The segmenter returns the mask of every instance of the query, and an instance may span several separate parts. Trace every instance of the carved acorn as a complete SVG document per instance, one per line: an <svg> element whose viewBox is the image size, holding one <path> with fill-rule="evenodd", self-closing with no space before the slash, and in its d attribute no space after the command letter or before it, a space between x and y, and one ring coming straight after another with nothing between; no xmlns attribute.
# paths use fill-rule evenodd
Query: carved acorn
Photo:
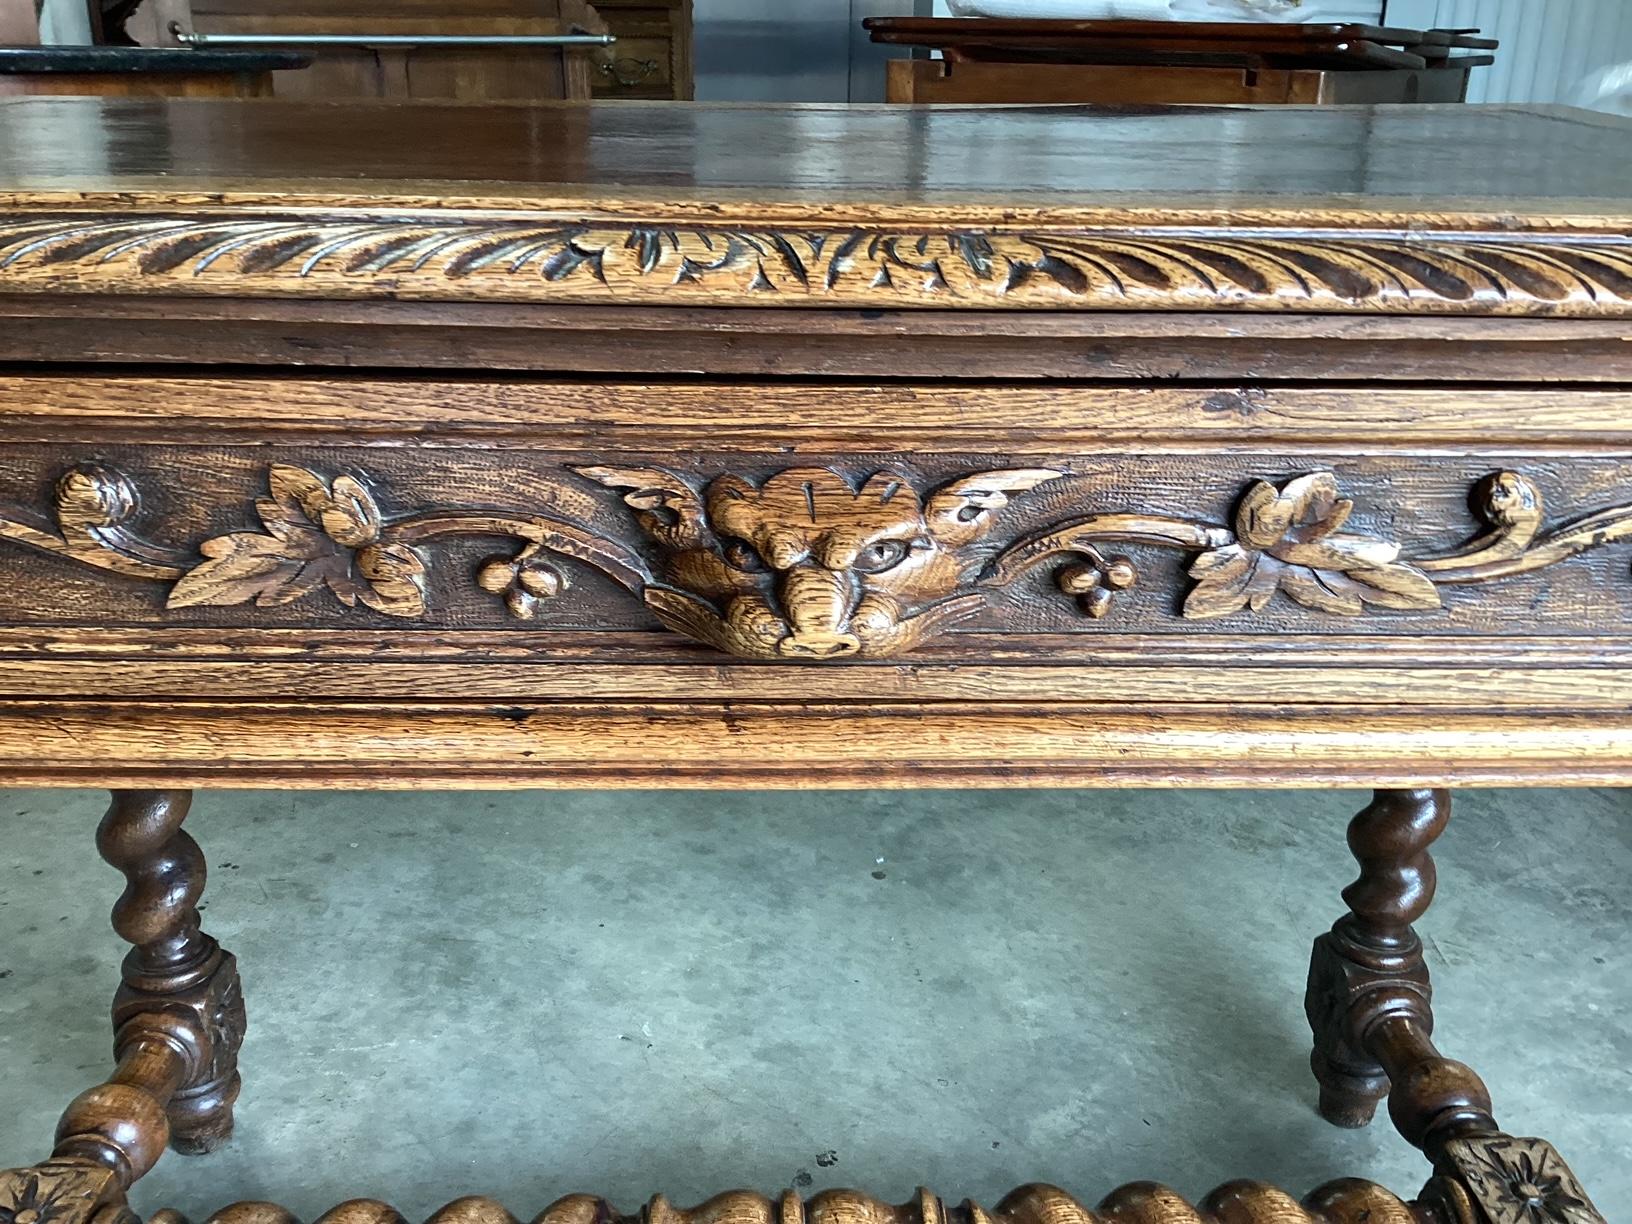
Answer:
<svg viewBox="0 0 1632 1224"><path fill-rule="evenodd" d="M484 561L477 574L477 586L491 594L503 597L510 613L519 619L535 618L544 602L555 597L567 588L568 582L564 573L538 556L540 547L534 543L515 556L495 556Z"/></svg>

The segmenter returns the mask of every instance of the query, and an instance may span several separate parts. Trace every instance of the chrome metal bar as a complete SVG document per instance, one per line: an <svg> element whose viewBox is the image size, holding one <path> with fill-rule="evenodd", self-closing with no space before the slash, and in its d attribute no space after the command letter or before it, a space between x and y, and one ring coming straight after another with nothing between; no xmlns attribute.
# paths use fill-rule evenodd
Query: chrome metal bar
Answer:
<svg viewBox="0 0 1632 1224"><path fill-rule="evenodd" d="M616 42L615 35L581 34L546 35L422 35L312 34L308 35L208 33L176 29L172 35L184 46L201 48L256 47L518 47L531 46L548 47L607 46Z"/></svg>

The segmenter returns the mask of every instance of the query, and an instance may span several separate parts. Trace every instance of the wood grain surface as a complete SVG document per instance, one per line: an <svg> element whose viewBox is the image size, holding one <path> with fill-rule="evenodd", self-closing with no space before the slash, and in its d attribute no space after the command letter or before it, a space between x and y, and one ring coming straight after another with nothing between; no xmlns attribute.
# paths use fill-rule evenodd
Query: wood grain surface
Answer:
<svg viewBox="0 0 1632 1224"><path fill-rule="evenodd" d="M1608 320L1175 313L842 311L813 313L749 307L693 309L476 303L345 302L291 299L181 299L0 294L0 361L41 363L71 351L78 363L142 363L158 369L207 362L224 375L245 366L616 374L876 378L885 370L900 378L972 381L1205 380L1261 385L1328 380L1400 383L1533 383L1566 375L1571 383L1622 383L1632 376L1632 323Z"/></svg>
<svg viewBox="0 0 1632 1224"><path fill-rule="evenodd" d="M707 786L731 789L834 787L1173 786L1624 785L1632 781L1632 719L1616 713L1550 713L1544 718L1458 710L1388 711L1331 703L1305 711L1262 704L1222 713L1217 705L1178 703L1143 708L1060 702L1042 705L842 703L549 703L348 702L313 695L298 702L225 703L211 700L137 702L13 700L0 707L0 779L11 785L133 786L306 787L370 789Z"/></svg>
<svg viewBox="0 0 1632 1224"><path fill-rule="evenodd" d="M4 104L0 131L0 199L14 206L54 199L77 208L162 207L165 202L296 205L347 202L436 210L494 205L538 211L592 204L595 215L649 218L654 202L694 221L743 217L861 222L870 227L954 220L961 225L1258 223L1273 218L1311 232L1324 223L1411 230L1470 224L1475 228L1584 228L1626 233L1626 120L1562 108L1443 106L1407 108L961 108L941 110L879 106L604 103L590 107L485 105L479 126L458 105L325 107L244 102L25 99Z"/></svg>
<svg viewBox="0 0 1632 1224"><path fill-rule="evenodd" d="M545 303L1070 310L1216 310L1621 318L1632 316L1632 220L1619 189L1630 129L1606 117L1564 110L1454 107L1244 109L1226 126L1212 109L1141 110L729 107L627 103L585 108L490 107L473 129L458 106L414 107L411 120L389 106L315 107L219 103L14 99L0 124L0 291ZM113 164L100 154L103 138L122 151Z"/></svg>

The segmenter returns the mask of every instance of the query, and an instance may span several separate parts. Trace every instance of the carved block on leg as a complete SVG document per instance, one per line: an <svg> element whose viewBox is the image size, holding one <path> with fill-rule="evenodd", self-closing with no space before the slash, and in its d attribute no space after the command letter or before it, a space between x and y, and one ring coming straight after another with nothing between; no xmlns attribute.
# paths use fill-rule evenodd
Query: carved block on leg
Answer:
<svg viewBox="0 0 1632 1224"><path fill-rule="evenodd" d="M126 966L127 980L116 996L112 1013L120 1047L148 1030L156 1007L176 1019L190 1036L193 1070L167 1104L171 1149L183 1154L205 1154L222 1146L232 1136L234 1104L242 1087L236 1060L246 1029L247 1021L235 957L217 946L203 967L190 976L190 984L174 990L156 989L164 985ZM130 985L133 975L141 988Z"/></svg>
<svg viewBox="0 0 1632 1224"><path fill-rule="evenodd" d="M1380 1103L1388 1096L1391 1081L1384 1070L1360 1043L1360 1036L1381 1012L1411 1010L1431 1029L1431 990L1424 965L1407 961L1390 970L1377 970L1355 959L1353 946L1336 931L1323 934L1314 943L1306 997L1306 1012L1315 1038L1310 1063L1320 1088L1319 1113L1331 1123L1349 1129L1369 1125Z"/></svg>
<svg viewBox="0 0 1632 1224"><path fill-rule="evenodd" d="M1421 944L1411 925L1426 911L1435 891L1435 868L1427 850L1444 829L1450 814L1449 793L1442 790L1377 791L1371 804L1353 819L1348 832L1349 847L1361 866L1361 876L1342 893L1351 910L1314 943L1304 1006L1315 1042L1310 1063L1320 1086L1320 1113L1333 1124L1353 1128L1368 1125L1389 1089L1389 1076L1366 1048L1365 1035L1381 1020L1402 1014L1411 1016L1425 1034L1432 1031L1431 988Z"/></svg>
<svg viewBox="0 0 1632 1224"><path fill-rule="evenodd" d="M235 959L201 929L197 905L206 885L207 865L198 844L180 828L190 806L190 793L173 791L117 791L98 832L98 846L105 860L125 874L128 886L113 910L113 927L133 946L123 965L123 983L114 1000L113 1017L119 1055L151 1027L155 1017L165 1017L175 1031L188 1034L186 1075L167 1102L171 1147L184 1154L206 1153L220 1146L231 1136L234 1104L240 1087L236 1058L246 1029L246 1016Z"/></svg>
<svg viewBox="0 0 1632 1224"><path fill-rule="evenodd" d="M32 1168L0 1171L0 1224L139 1224L138 1218L126 1206L123 1189L111 1169L75 1161L53 1160Z"/></svg>
<svg viewBox="0 0 1632 1224"><path fill-rule="evenodd" d="M1423 1201L1434 1204L1443 1218L1456 1224L1607 1224L1578 1180L1554 1147L1546 1141L1492 1133L1450 1140L1445 1144L1438 1175L1424 1191Z"/></svg>

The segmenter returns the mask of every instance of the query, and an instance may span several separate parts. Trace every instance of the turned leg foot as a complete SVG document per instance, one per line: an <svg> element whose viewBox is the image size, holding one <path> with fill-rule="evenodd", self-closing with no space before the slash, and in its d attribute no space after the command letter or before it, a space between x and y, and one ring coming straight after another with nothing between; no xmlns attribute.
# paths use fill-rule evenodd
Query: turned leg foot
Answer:
<svg viewBox="0 0 1632 1224"><path fill-rule="evenodd" d="M1316 1050L1311 1057L1311 1068L1318 1082L1318 1111L1321 1117L1333 1125L1347 1129L1361 1129L1372 1123L1380 1103L1387 1097L1389 1085L1386 1075L1377 1074L1361 1075L1352 1073L1329 1062Z"/></svg>
<svg viewBox="0 0 1632 1224"><path fill-rule="evenodd" d="M171 1132L170 1148L181 1155L206 1155L225 1145L231 1138L234 1127L234 1105L241 1089L241 1078L236 1071L224 1082L208 1086L205 1090L185 1098L173 1100L168 1110Z"/></svg>
<svg viewBox="0 0 1632 1224"><path fill-rule="evenodd" d="M1332 1124L1353 1129L1367 1125L1390 1090L1390 1077L1367 1047L1366 1035L1379 1021L1390 1016L1411 1016L1425 1033L1432 1031L1431 988L1420 941L1411 926L1429 908L1437 879L1429 848L1448 824L1451 798L1446 790L1377 790L1371 803L1354 818L1348 830L1348 845L1361 867L1361 876L1341 894L1351 910L1314 943L1306 999L1306 1011L1314 1038L1311 1066L1320 1088L1319 1111Z"/></svg>
<svg viewBox="0 0 1632 1224"><path fill-rule="evenodd" d="M181 1025L189 1055L186 1073L165 1106L171 1148L184 1154L205 1154L223 1145L232 1134L234 1105L240 1088L236 1057L247 1025L235 958L201 930L197 905L206 884L206 863L197 843L181 829L192 797L185 791L118 791L98 831L98 847L105 860L126 874L127 888L113 910L113 926L133 946L122 967L123 983L114 1001L113 1018L119 1052L163 1028Z"/></svg>

